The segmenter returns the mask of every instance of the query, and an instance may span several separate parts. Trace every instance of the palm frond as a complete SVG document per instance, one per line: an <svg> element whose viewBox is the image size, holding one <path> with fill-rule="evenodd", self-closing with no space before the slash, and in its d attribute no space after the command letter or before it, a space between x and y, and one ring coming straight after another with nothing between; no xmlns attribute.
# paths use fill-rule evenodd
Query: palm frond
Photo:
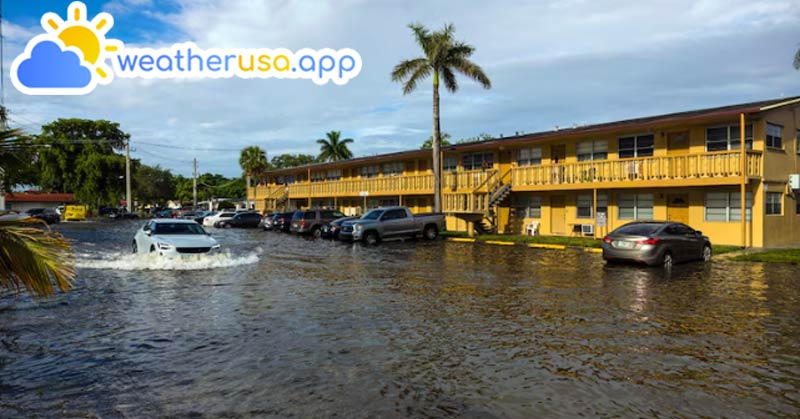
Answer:
<svg viewBox="0 0 800 419"><path fill-rule="evenodd" d="M450 64L453 69L479 83L486 89L491 88L491 81L480 66L465 58L451 60Z"/></svg>
<svg viewBox="0 0 800 419"><path fill-rule="evenodd" d="M431 34L429 30L419 23L413 23L408 25L412 32L417 43L425 53L427 56L431 46Z"/></svg>
<svg viewBox="0 0 800 419"><path fill-rule="evenodd" d="M452 70L448 67L444 67L441 71L441 77L447 90L454 93L458 90L458 84L455 75Z"/></svg>
<svg viewBox="0 0 800 419"><path fill-rule="evenodd" d="M429 66L426 58L416 58L409 60L405 60L395 66L391 74L392 81L397 82L405 82L407 78L411 77L421 68Z"/></svg>
<svg viewBox="0 0 800 419"><path fill-rule="evenodd" d="M403 90L404 95L409 94L415 90L419 82L427 78L432 72L432 68L427 65L418 68L417 71L408 78L404 85Z"/></svg>
<svg viewBox="0 0 800 419"><path fill-rule="evenodd" d="M7 289L20 292L23 287L30 293L40 296L48 296L53 294L57 286L63 293L71 287L71 281L76 274L71 260L70 244L61 234L33 226L42 224L41 220L31 219L0 221L0 284Z"/></svg>
<svg viewBox="0 0 800 419"><path fill-rule="evenodd" d="M795 55L794 60L794 65L795 69L800 70L800 50L799 48Z"/></svg>

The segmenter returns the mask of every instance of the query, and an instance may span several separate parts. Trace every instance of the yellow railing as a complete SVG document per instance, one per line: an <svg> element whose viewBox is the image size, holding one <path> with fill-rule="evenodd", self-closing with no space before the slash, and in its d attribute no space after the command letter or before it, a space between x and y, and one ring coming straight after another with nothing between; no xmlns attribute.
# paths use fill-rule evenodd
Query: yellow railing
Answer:
<svg viewBox="0 0 800 419"><path fill-rule="evenodd" d="M360 196L363 192L370 195L391 194L428 194L433 192L433 176L429 174L424 175L392 176L361 179L303 183L289 185L289 198L348 196Z"/></svg>
<svg viewBox="0 0 800 419"><path fill-rule="evenodd" d="M442 174L442 188L443 192L464 190L462 191L472 191L481 186L486 184L487 179L497 173L497 170L475 170L459 172L447 172Z"/></svg>
<svg viewBox="0 0 800 419"><path fill-rule="evenodd" d="M443 212L448 213L468 213L472 214L479 213L485 213L488 209L488 193L449 193L443 195Z"/></svg>
<svg viewBox="0 0 800 419"><path fill-rule="evenodd" d="M614 182L632 182L734 177L741 176L740 151L725 151L699 154L585 162L557 165L517 167L512 170L511 182L515 186L545 186L567 184ZM761 176L761 152L750 151L746 156L746 166L747 176Z"/></svg>

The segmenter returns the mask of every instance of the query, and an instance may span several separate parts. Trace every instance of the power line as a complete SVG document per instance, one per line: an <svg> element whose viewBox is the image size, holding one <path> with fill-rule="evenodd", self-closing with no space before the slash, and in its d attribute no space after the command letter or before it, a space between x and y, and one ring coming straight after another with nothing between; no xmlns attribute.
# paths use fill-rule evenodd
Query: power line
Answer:
<svg viewBox="0 0 800 419"><path fill-rule="evenodd" d="M140 152L152 157L168 161L176 162L181 163L187 163L185 164L191 163L190 161L182 160L166 157L163 156L155 153L149 152L145 150L140 147L137 147L136 152Z"/></svg>
<svg viewBox="0 0 800 419"><path fill-rule="evenodd" d="M186 147L171 145L159 144L141 141L135 140L134 141L140 144L157 147L175 149L195 151L229 151L236 152L241 151L241 149L225 148L204 148Z"/></svg>

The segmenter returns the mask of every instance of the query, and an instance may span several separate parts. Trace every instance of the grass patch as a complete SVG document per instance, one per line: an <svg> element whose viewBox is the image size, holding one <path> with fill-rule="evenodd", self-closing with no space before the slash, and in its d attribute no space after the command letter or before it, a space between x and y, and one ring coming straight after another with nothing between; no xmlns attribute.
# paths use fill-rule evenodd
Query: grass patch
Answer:
<svg viewBox="0 0 800 419"><path fill-rule="evenodd" d="M712 245L713 254L715 255L719 255L736 251L743 249L744 248L740 246L724 245Z"/></svg>
<svg viewBox="0 0 800 419"><path fill-rule="evenodd" d="M598 239L582 237L543 236L504 235L499 235L493 234L491 235L477 235L473 237L479 241L503 241L526 244L532 243L549 244L554 244L579 247L600 248L603 242ZM440 234L444 237L469 237L466 232L446 231Z"/></svg>
<svg viewBox="0 0 800 419"><path fill-rule="evenodd" d="M737 261L762 262L771 263L783 263L800 264L800 249L777 249L754 253L739 255L732 258L732 260Z"/></svg>

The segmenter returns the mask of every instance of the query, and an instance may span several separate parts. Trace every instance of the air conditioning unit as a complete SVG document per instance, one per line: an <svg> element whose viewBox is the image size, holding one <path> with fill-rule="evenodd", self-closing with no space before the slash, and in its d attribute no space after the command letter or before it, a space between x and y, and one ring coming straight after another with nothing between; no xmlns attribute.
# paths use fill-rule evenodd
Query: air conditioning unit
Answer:
<svg viewBox="0 0 800 419"><path fill-rule="evenodd" d="M794 191L796 191L800 190L800 174L793 174L789 176L789 187Z"/></svg>

